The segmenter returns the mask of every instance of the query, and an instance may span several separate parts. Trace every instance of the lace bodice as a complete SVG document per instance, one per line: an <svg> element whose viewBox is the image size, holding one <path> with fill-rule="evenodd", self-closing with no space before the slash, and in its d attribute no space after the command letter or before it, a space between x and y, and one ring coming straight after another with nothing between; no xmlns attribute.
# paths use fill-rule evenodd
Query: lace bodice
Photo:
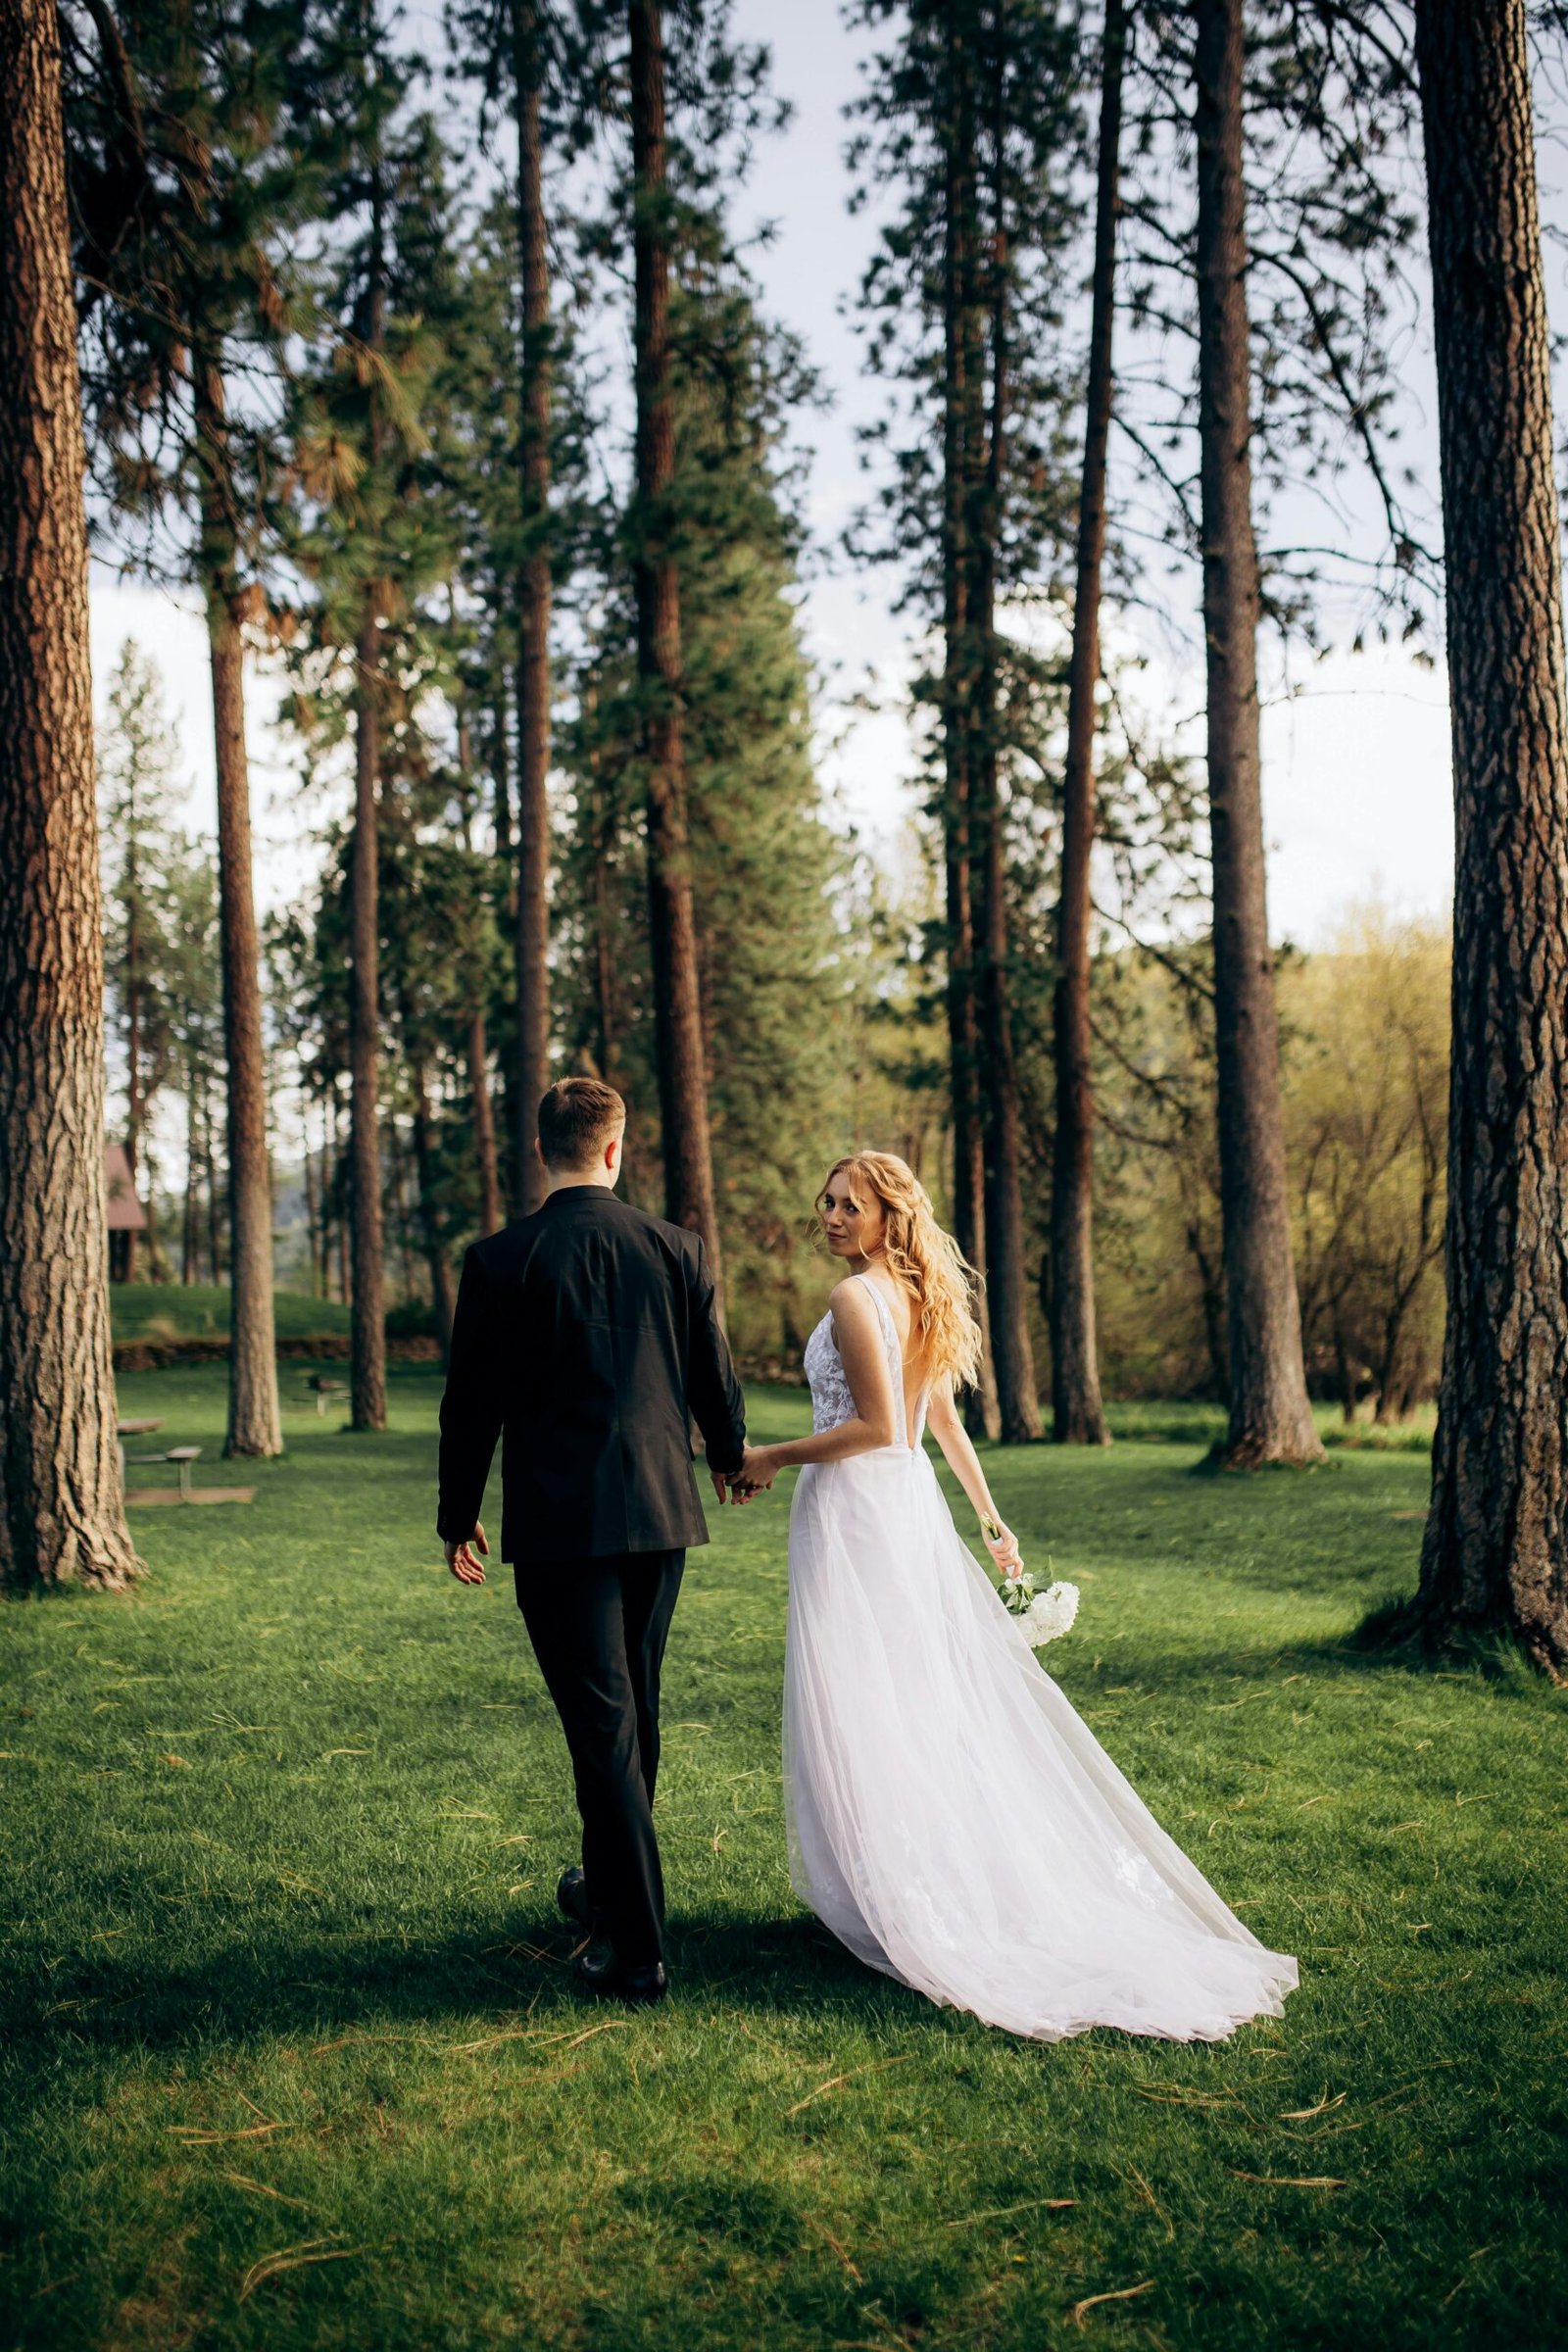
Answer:
<svg viewBox="0 0 1568 2352"><path fill-rule="evenodd" d="M834 1339L831 1314L826 1314L808 1337L803 1359L811 1396L813 1433L831 1429L856 1415L856 1405Z"/></svg>
<svg viewBox="0 0 1568 2352"><path fill-rule="evenodd" d="M857 1406L833 1334L831 1312L823 1317L808 1339L803 1359L811 1396L813 1433L827 1431L856 1416ZM884 1336L896 1407L901 1416L905 1410L903 1356L891 1311L874 1281L862 1274L853 1278L864 1282L874 1299ZM926 1398L922 1394L916 1416L915 1443L917 1447L924 1428Z"/></svg>

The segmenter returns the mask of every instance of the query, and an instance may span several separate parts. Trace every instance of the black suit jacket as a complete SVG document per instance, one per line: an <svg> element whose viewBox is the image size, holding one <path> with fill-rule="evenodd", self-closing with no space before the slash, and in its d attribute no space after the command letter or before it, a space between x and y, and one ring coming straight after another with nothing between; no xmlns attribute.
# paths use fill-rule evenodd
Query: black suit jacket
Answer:
<svg viewBox="0 0 1568 2352"><path fill-rule="evenodd" d="M504 1436L502 1558L509 1562L671 1550L708 1542L691 1455L690 1417L696 1417L714 1469L738 1470L745 1444L744 1400L714 1310L713 1286L700 1238L629 1206L602 1185L562 1188L532 1213L468 1249L460 1286L441 1418L438 1533L447 1541L465 1541L473 1531L498 1436Z"/></svg>

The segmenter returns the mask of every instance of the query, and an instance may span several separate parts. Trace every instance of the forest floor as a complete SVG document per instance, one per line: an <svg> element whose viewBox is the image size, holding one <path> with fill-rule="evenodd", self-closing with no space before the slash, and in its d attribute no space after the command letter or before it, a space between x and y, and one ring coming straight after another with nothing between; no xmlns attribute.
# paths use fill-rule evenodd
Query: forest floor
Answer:
<svg viewBox="0 0 1568 2352"><path fill-rule="evenodd" d="M252 1506L134 1514L151 1573L133 1598L68 1597L5 1611L0 1832L11 1947L0 1982L0 2347L441 2352L507 2346L612 2352L1040 2352L1040 2347L1540 2347L1568 2339L1568 2047L1558 1986L1568 1928L1560 1815L1568 1748L1565 1699L1515 1671L1419 1670L1349 1646L1362 1615L1413 1582L1429 1465L1416 1452L1346 1452L1313 1473L1203 1478L1172 1444L993 1452L991 1477L1032 1563L1080 1582L1082 1613L1049 1666L1154 1809L1252 1928L1302 1965L1288 2010L1217 2046L1146 2043L1106 2031L1052 2047L1014 2041L859 1969L795 1902L786 1878L777 1745L786 1574L781 1497L724 1516L690 1568L667 1665L662 1832L672 1897L672 2000L654 2014L585 2008L571 1993L552 1887L574 1840L560 1740L502 1569L477 1592L447 1578L431 1530L435 1373L394 1367L390 1433L357 1439L320 1420L285 1366L287 1458L202 1471L258 1489ZM219 1366L124 1377L122 1406L218 1454L224 1384ZM805 1399L776 1392L754 1400L758 1435L799 1427ZM1027 1836L1030 1789L997 1790Z"/></svg>

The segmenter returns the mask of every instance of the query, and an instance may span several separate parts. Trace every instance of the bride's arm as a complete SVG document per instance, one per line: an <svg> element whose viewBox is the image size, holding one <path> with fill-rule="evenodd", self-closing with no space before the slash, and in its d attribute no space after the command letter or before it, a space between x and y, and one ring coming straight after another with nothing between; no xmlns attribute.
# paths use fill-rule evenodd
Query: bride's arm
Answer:
<svg viewBox="0 0 1568 2352"><path fill-rule="evenodd" d="M999 1566L1008 1571L1022 1566L1016 1539L1002 1520L994 1501L981 1464L957 1412L951 1377L944 1377L932 1393L928 1410L928 1425L950 1466L976 1512L987 1546ZM986 1531L987 1521L1001 1530L1000 1540L994 1541Z"/></svg>
<svg viewBox="0 0 1568 2352"><path fill-rule="evenodd" d="M746 1484L768 1485L780 1469L799 1464L838 1461L897 1443L900 1401L894 1396L885 1343L875 1305L860 1282L849 1278L835 1288L829 1302L834 1324L834 1336L857 1410L856 1415L827 1430L795 1440L748 1449L740 1476Z"/></svg>

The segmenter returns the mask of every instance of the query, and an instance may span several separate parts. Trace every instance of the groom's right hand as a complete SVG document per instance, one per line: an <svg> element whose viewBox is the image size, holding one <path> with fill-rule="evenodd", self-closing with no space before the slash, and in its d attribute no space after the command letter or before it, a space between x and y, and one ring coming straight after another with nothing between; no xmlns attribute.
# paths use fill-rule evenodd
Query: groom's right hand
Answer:
<svg viewBox="0 0 1568 2352"><path fill-rule="evenodd" d="M488 1556L488 1545L481 1522L476 1523L471 1537L460 1543L447 1540L444 1546L449 1571L461 1582L470 1585L485 1584L485 1572L475 1552Z"/></svg>

